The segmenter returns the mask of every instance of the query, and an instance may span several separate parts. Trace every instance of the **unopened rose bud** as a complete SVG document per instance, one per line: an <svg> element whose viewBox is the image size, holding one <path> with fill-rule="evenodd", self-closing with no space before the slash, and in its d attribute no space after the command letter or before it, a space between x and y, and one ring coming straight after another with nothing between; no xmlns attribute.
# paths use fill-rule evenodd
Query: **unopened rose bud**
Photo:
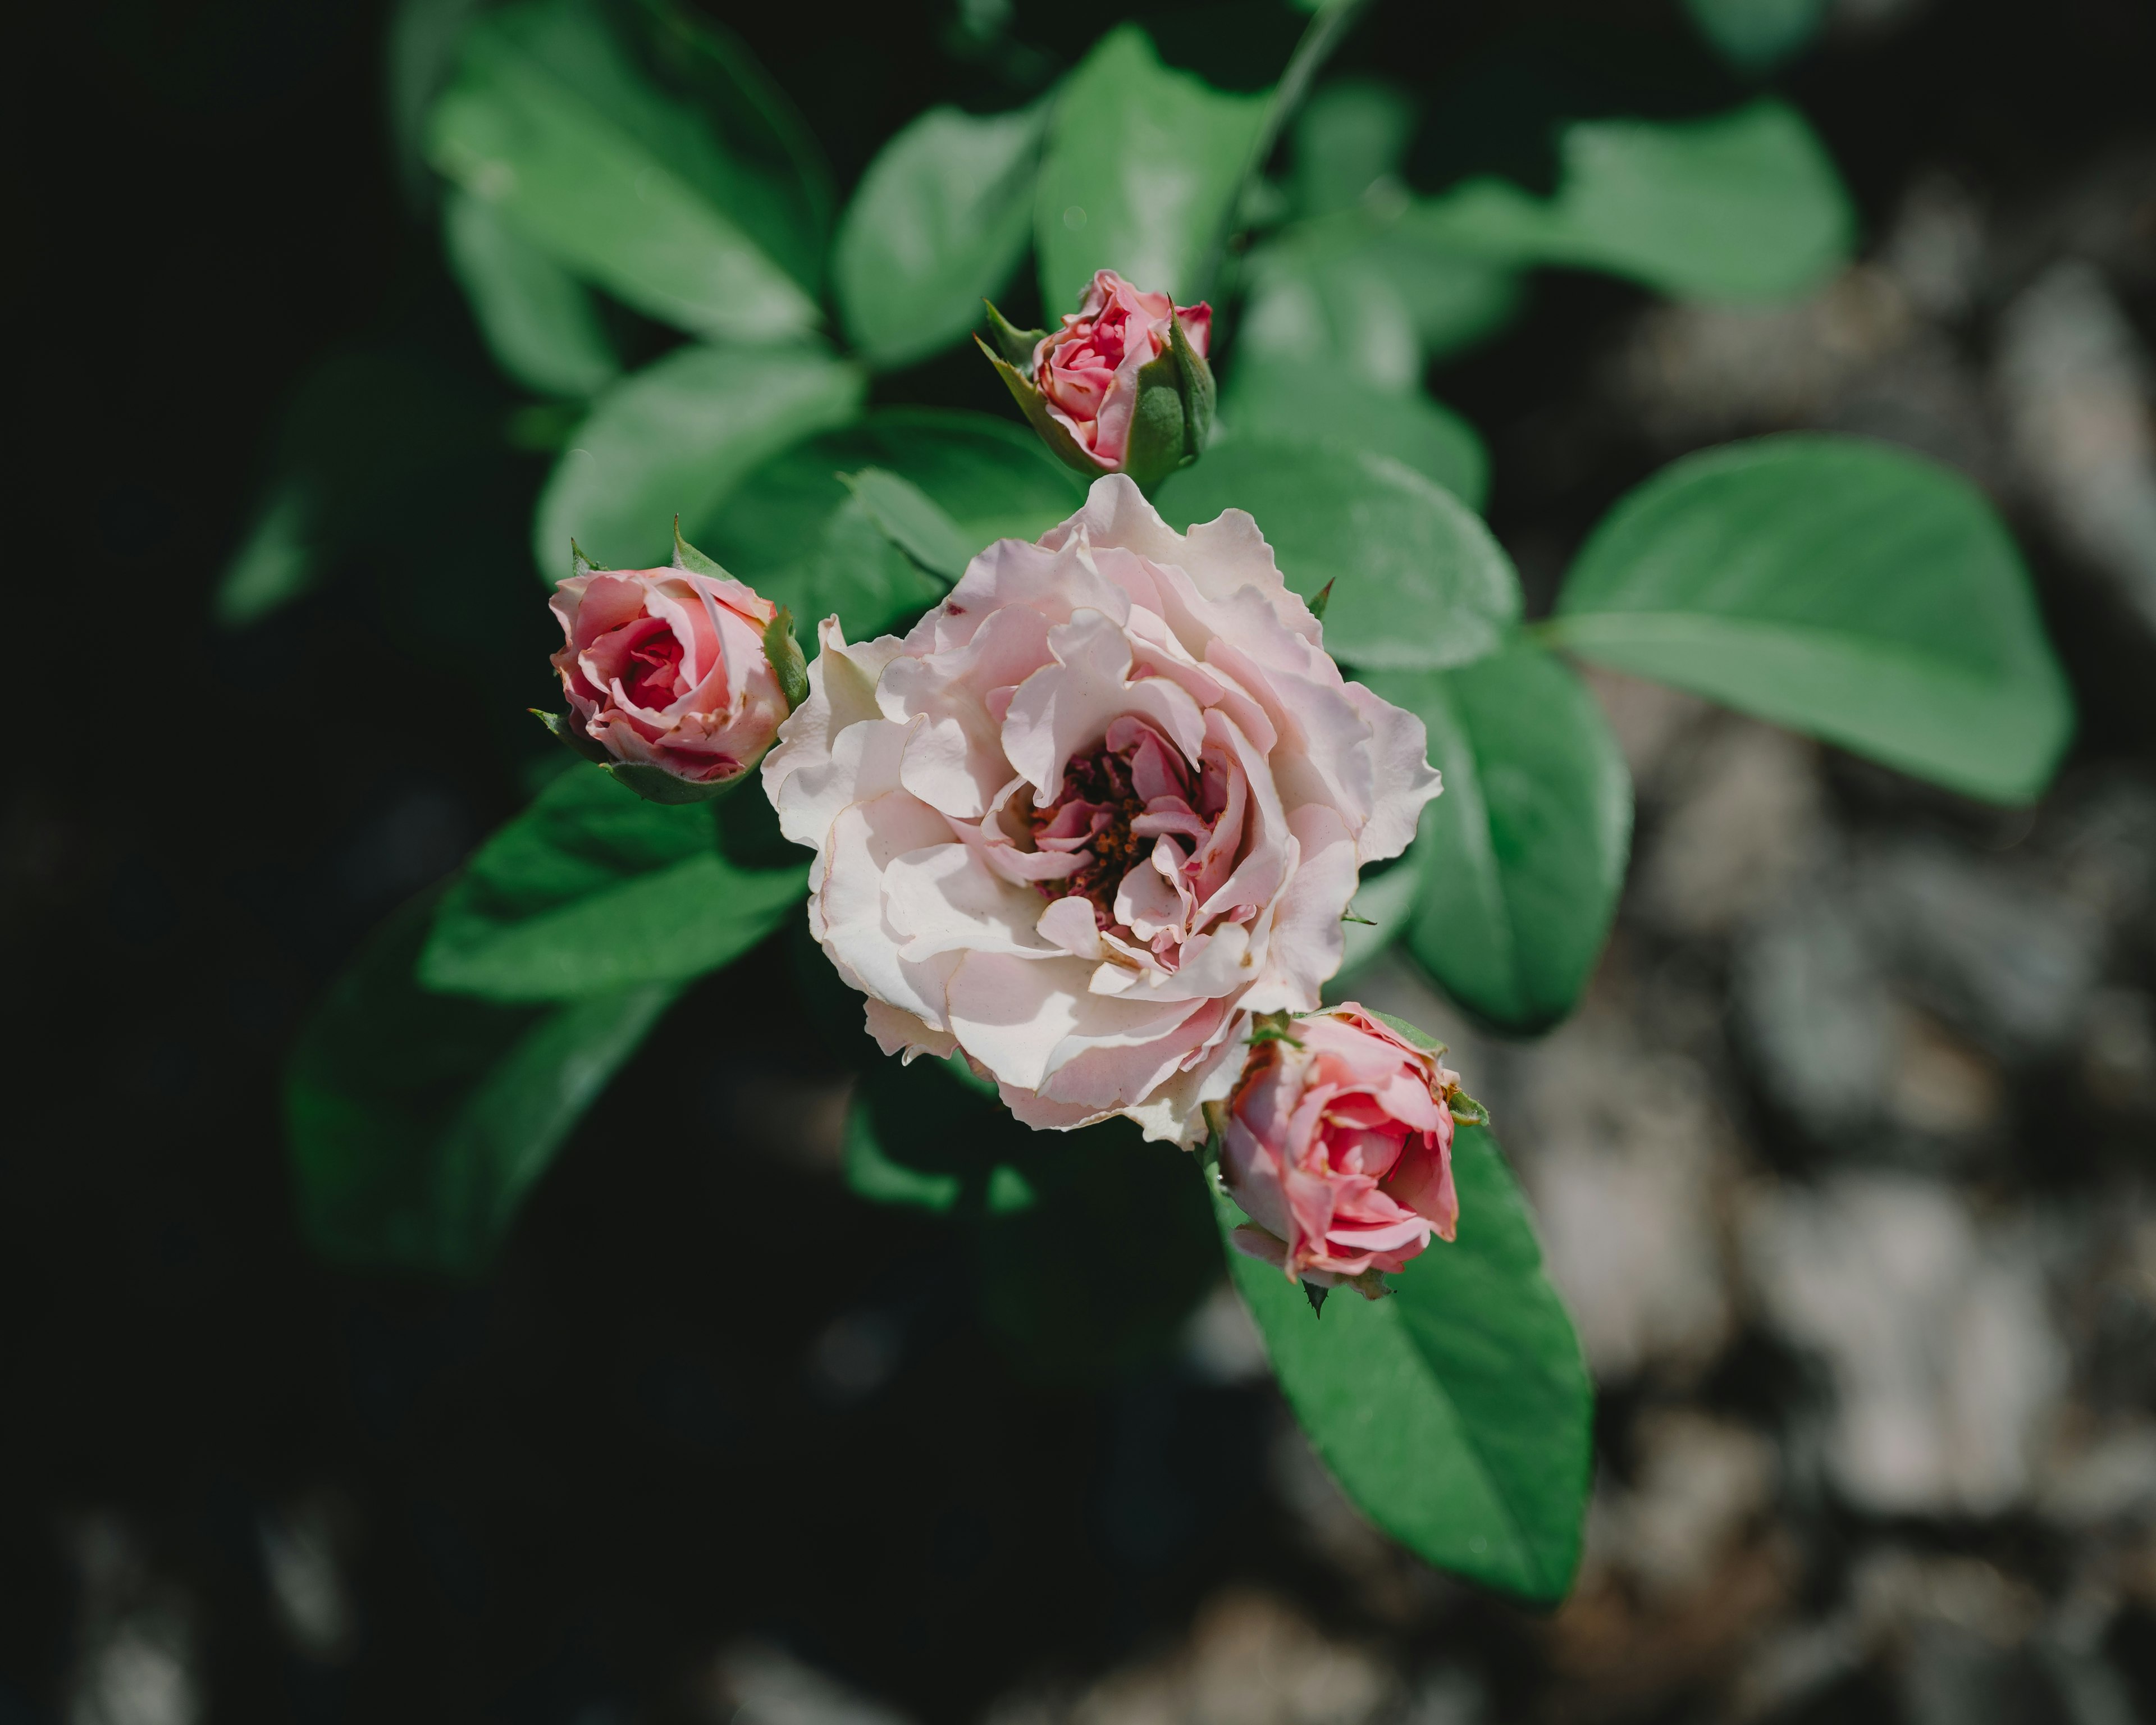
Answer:
<svg viewBox="0 0 2156 1725"><path fill-rule="evenodd" d="M1300 1019L1261 1022L1242 1077L1227 1102L1221 1134L1221 1173L1229 1189L1254 1224L1235 1230L1236 1246L1320 1290L1348 1282L1371 1298L1385 1292L1379 1274L1399 1272L1435 1237L1451 1241L1459 1213L1450 1163L1457 1080L1430 1049L1419 1048L1360 1006L1348 1003ZM1463 1099L1463 1118L1481 1119L1480 1111Z"/></svg>
<svg viewBox="0 0 2156 1725"><path fill-rule="evenodd" d="M634 571L605 571L578 558L578 573L560 584L549 604L565 631L565 646L552 657L572 710L567 718L542 714L557 735L650 800L686 803L713 795L750 770L766 752L791 709L783 680L788 649L794 665L799 655L790 638L771 644L777 608L678 538L675 567Z"/></svg>
<svg viewBox="0 0 2156 1725"><path fill-rule="evenodd" d="M1209 304L1178 308L1166 293L1142 292L1110 270L1097 272L1077 312L1063 317L1057 331L1019 331L988 307L994 345L980 343L1031 423L1060 459L1088 475L1122 470L1147 490L1201 454L1211 429L1215 388L1207 358L1212 316Z"/></svg>

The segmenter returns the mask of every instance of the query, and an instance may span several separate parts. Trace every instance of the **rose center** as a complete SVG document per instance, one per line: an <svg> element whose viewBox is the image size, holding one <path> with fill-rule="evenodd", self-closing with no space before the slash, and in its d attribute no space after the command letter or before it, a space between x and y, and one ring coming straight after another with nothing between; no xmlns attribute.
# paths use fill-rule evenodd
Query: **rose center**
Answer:
<svg viewBox="0 0 2156 1725"><path fill-rule="evenodd" d="M1160 734L1142 721L1128 718L1116 721L1103 745L1068 763L1055 799L1029 816L1035 850L1068 856L1074 866L1060 877L1038 882L1046 897L1083 896L1094 906L1096 923L1104 932L1122 927L1117 910L1120 890L1133 870L1157 865L1158 846L1166 837L1178 854L1170 875L1186 901L1195 886L1194 859L1211 840L1221 799L1206 793L1214 774L1198 773Z"/></svg>
<svg viewBox="0 0 2156 1725"><path fill-rule="evenodd" d="M639 706L662 707L671 703L680 691L679 668L682 655L681 644L671 630L661 628L649 634L628 654L623 684L629 698Z"/></svg>

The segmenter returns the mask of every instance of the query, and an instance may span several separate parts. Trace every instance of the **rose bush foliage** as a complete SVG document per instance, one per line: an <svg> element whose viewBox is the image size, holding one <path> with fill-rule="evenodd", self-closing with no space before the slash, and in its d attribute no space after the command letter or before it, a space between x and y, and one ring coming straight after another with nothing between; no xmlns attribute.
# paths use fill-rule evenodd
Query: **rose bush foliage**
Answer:
<svg viewBox="0 0 2156 1725"><path fill-rule="evenodd" d="M886 1052L963 1054L1028 1125L1068 1128L1124 1114L1152 1137L1189 1144L1204 1134L1203 1102L1224 1097L1241 1069L1248 1014L1312 1010L1342 957L1342 924L1362 865L1400 854L1438 785L1419 720L1346 679L1322 648L1319 622L1284 583L1257 525L1240 510L1178 535L1126 476L1096 480L1083 510L1034 543L1004 540L974 559L950 594L906 634L849 644L834 618L822 624L808 700L785 724L762 774L786 835L815 850L808 912L812 932L847 983L866 996L867 1025Z"/></svg>

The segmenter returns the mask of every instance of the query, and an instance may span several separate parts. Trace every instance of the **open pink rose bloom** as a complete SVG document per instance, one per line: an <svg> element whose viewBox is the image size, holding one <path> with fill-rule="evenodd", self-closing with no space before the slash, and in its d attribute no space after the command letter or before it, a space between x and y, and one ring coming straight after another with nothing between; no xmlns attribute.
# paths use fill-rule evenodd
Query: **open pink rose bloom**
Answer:
<svg viewBox="0 0 2156 1725"><path fill-rule="evenodd" d="M1222 1146L1222 1173L1235 1198L1257 1225L1237 1230L1234 1243L1250 1254L1281 1266L1290 1275L1324 1286L1375 1271L1398 1272L1435 1237L1451 1241L1459 1213L1450 1159L1455 1125L1445 1097L1458 1082L1432 1053L1416 1047L1359 1007L1349 1004L1291 1024L1285 1038L1260 1042L1229 1101Z"/></svg>
<svg viewBox="0 0 2156 1725"><path fill-rule="evenodd" d="M1031 377L1051 412L1105 472L1119 470L1124 462L1139 391L1138 372L1170 347L1170 319L1180 321L1191 349L1201 358L1208 353L1211 318L1209 305L1176 307L1167 293L1140 291L1110 270L1097 272L1076 314L1064 316L1060 330L1047 334L1034 348Z"/></svg>
<svg viewBox="0 0 2156 1725"><path fill-rule="evenodd" d="M813 848L809 927L846 982L867 997L867 1025L887 1052L963 1053L1027 1125L1070 1128L1121 1113L1153 1137L1191 1145L1204 1135L1203 1102L1224 1097L1243 1069L1250 1013L1312 1010L1343 955L1342 925L1362 864L1403 851L1438 786L1421 721L1343 678L1249 515L1235 510L1182 536L1168 527L1127 476L1096 480L1083 510L1034 543L1004 540L976 557L947 598L906 634L850 645L833 618L823 623L808 699L784 725L762 776L788 836Z"/></svg>
<svg viewBox="0 0 2156 1725"><path fill-rule="evenodd" d="M737 777L757 762L770 745L788 708L763 648L763 632L776 608L741 583L676 568L588 573L561 583L550 604L564 630L567 644L550 660L560 675L577 725L617 761L652 765L691 783L712 783Z"/></svg>

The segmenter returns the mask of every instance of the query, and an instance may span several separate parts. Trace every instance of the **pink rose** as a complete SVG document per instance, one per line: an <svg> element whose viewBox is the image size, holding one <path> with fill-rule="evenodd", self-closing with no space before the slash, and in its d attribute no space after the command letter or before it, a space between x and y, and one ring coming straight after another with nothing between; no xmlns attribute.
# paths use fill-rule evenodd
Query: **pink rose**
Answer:
<svg viewBox="0 0 2156 1725"><path fill-rule="evenodd" d="M1342 677L1304 601L1286 588L1254 521L1238 510L1181 536L1168 527L1127 475L1097 480L1082 511L1034 544L1004 540L975 558L949 595L906 635L847 644L834 618L823 624L807 699L786 723L762 774L787 836L813 848L809 927L847 983L867 996L867 1025L887 1052L964 1053L1028 1125L1068 1128L1122 1113L1156 1137L1190 1144L1204 1134L1203 1102L1224 1096L1240 1070L1250 1013L1312 1010L1342 956L1342 922L1363 863L1399 854L1438 786L1421 721Z"/></svg>
<svg viewBox="0 0 2156 1725"><path fill-rule="evenodd" d="M1167 293L1142 292L1110 270L1097 272L1076 314L1063 316L1061 330L1043 336L1033 352L1029 375L1053 418L1067 429L1081 449L1104 471L1120 470L1124 465L1139 394L1138 372L1170 348L1170 318L1179 321L1189 347L1200 360L1207 357L1211 316L1209 304L1178 308Z"/></svg>
<svg viewBox="0 0 2156 1725"><path fill-rule="evenodd" d="M562 582L550 603L564 631L567 644L552 658L573 711L569 722L616 762L654 767L690 783L716 784L738 777L765 754L789 709L764 647L764 629L776 614L773 605L737 581L676 567L587 573Z"/></svg>
<svg viewBox="0 0 2156 1725"><path fill-rule="evenodd" d="M1222 1173L1230 1191L1256 1225L1237 1230L1235 1245L1298 1277L1324 1287L1378 1271L1398 1272L1435 1236L1451 1241L1459 1211L1450 1161L1455 1122L1447 1101L1459 1082L1432 1052L1416 1047L1359 1006L1350 1004L1287 1024L1286 1035L1256 1045L1229 1102L1222 1142Z"/></svg>

